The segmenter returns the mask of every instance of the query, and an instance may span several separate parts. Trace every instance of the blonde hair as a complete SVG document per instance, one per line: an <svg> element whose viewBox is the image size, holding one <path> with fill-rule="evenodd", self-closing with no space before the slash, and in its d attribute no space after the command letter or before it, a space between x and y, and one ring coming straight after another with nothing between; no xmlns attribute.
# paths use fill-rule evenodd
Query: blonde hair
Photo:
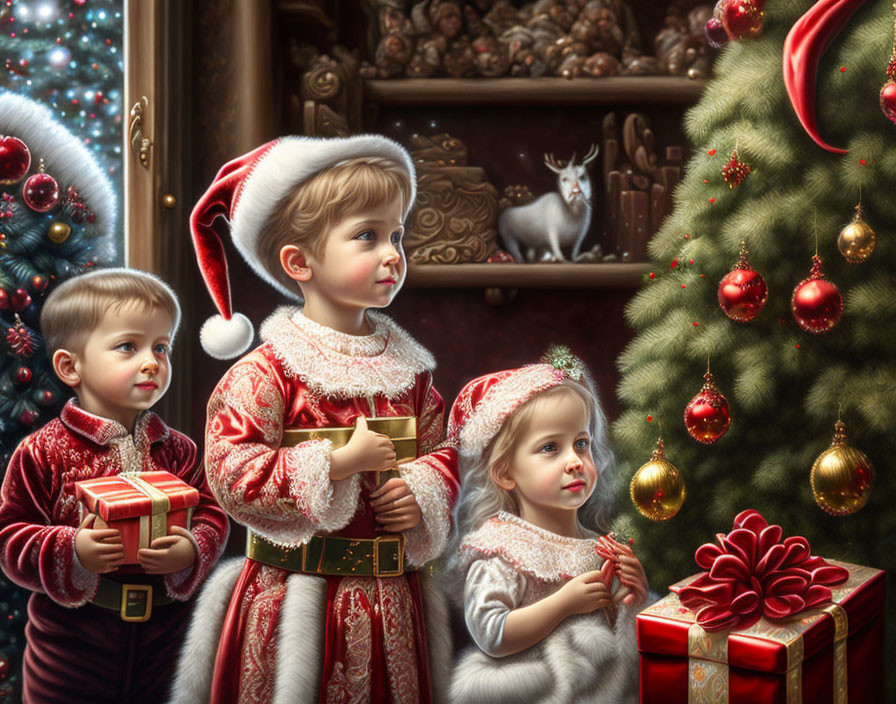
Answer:
<svg viewBox="0 0 896 704"><path fill-rule="evenodd" d="M589 414L590 447L597 474L596 489L576 514L580 527L587 532L606 532L609 528L610 511L613 490L609 469L615 459L607 441L606 421L598 400L588 380L584 384L565 379L557 385L535 395L510 415L480 457L461 462L462 488L456 511L456 536L450 556L454 554L463 536L477 529L487 520L502 510L518 514L516 504L510 493L499 487L494 480L494 473L501 470L503 464L508 463L538 406L546 399L561 394L573 394L583 402Z"/></svg>
<svg viewBox="0 0 896 704"><path fill-rule="evenodd" d="M78 349L85 343L88 336L101 322L104 315L110 308L120 309L127 304L136 302L148 310L159 309L166 311L171 317L171 343L179 326L181 314L178 300L169 286L153 275L138 270L126 269L104 269L73 277L64 282L52 291L45 302L40 315L41 332L46 341L47 352L50 357L59 349Z"/></svg>
<svg viewBox="0 0 896 704"><path fill-rule="evenodd" d="M288 289L293 290L297 284L283 271L280 261L280 250L287 245L295 245L305 249L319 259L322 255L326 233L335 222L351 214L400 199L403 215L410 204L412 186L406 167L392 160L379 157L364 157L347 160L320 172L297 185L293 191L282 200L263 228L258 243L258 256L265 269Z"/></svg>

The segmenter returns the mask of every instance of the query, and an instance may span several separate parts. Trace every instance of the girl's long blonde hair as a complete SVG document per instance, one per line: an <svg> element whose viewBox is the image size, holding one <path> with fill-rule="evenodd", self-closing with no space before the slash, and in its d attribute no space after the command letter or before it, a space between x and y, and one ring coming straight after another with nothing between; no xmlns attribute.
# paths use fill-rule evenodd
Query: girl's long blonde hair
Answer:
<svg viewBox="0 0 896 704"><path fill-rule="evenodd" d="M501 463L509 460L538 400L555 393L574 393L586 404L589 414L590 447L597 472L597 480L594 492L578 511L577 517L580 527L587 533L602 533L609 529L613 491L611 471L615 460L607 438L607 424L590 379L586 378L580 383L567 379L555 386L532 397L509 417L479 458L461 459L460 468L461 482L460 497L455 510L456 532L448 553L450 559L454 557L463 536L477 529L486 521L502 510L517 513L515 503L509 493L497 486L492 478L492 473Z"/></svg>

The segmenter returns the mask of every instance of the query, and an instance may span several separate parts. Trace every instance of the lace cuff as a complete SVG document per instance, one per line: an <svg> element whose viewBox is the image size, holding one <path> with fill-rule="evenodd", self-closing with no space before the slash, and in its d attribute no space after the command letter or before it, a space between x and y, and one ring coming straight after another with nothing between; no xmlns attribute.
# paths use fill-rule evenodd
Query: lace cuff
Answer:
<svg viewBox="0 0 896 704"><path fill-rule="evenodd" d="M409 561L418 566L437 557L445 549L450 528L450 510L447 492L441 473L424 461L417 460L401 466L401 475L409 487L422 511L422 520L418 526L406 532L406 556Z"/></svg>

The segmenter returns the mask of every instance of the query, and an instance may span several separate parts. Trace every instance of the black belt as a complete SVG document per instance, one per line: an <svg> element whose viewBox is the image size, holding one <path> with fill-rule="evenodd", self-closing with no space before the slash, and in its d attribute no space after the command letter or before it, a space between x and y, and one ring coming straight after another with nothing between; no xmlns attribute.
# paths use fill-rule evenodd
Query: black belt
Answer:
<svg viewBox="0 0 896 704"><path fill-rule="evenodd" d="M149 620L153 606L163 606L173 603L174 599L168 595L163 584L152 584L120 583L100 576L99 586L96 593L91 602L96 606L119 613L123 621L136 622L141 622Z"/></svg>

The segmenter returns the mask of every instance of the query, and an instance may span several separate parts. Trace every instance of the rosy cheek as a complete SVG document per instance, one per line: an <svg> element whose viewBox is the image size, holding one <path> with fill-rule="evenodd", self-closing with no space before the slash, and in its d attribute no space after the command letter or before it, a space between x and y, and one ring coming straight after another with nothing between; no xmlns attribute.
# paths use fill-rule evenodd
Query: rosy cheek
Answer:
<svg viewBox="0 0 896 704"><path fill-rule="evenodd" d="M353 286L362 286L370 283L371 279L374 275L378 264L374 259L357 258L346 265L344 270L347 282Z"/></svg>

